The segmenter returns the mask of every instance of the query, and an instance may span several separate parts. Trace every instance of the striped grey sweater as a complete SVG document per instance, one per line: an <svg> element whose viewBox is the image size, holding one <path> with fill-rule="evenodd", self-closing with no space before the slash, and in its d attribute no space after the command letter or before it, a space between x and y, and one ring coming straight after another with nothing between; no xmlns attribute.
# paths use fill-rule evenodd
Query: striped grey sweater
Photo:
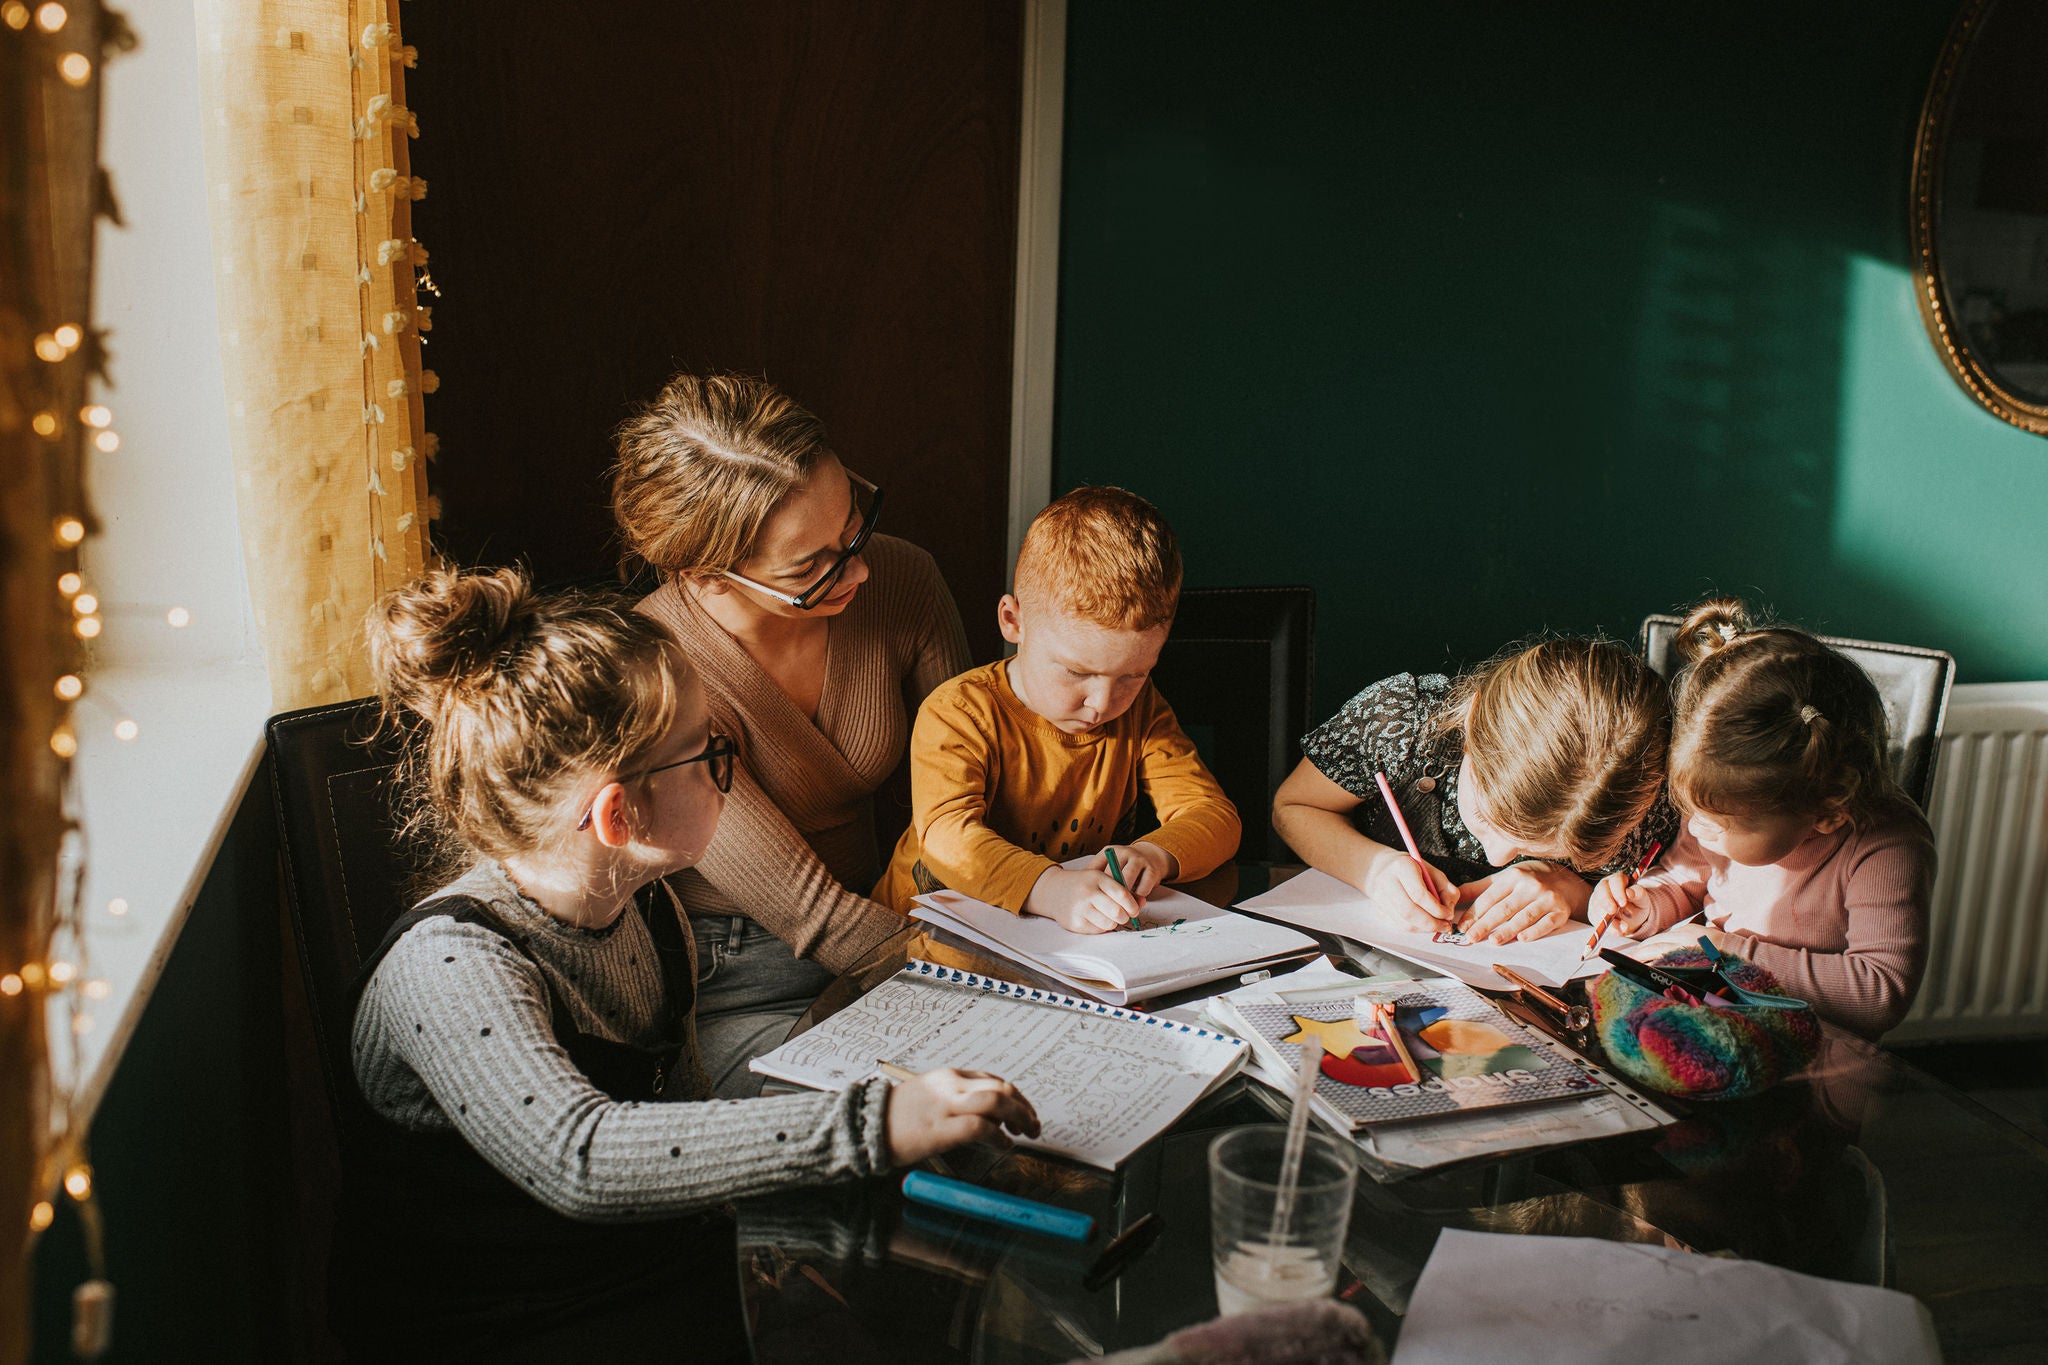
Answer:
<svg viewBox="0 0 2048 1365"><path fill-rule="evenodd" d="M877 1079L841 1092L713 1102L694 1056L685 1056L668 1090L678 1102L614 1102L577 1071L553 1036L548 991L563 999L578 1030L636 1046L658 1047L668 1013L664 983L644 920L630 906L605 930L585 930L554 920L520 892L500 865L488 859L440 892L481 899L523 938L532 961L495 932L445 917L427 918L400 937L368 982L355 1017L352 1040L356 1074L371 1108L392 1122L415 1131L456 1131L493 1166L560 1214L588 1221L630 1221L673 1216L735 1197L888 1170L884 1125L888 1082Z"/></svg>

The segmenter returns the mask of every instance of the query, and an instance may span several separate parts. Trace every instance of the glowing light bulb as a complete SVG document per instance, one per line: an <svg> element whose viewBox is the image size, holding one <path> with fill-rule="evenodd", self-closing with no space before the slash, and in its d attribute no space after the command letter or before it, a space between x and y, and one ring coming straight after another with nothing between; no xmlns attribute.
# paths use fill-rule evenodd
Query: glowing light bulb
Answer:
<svg viewBox="0 0 2048 1365"><path fill-rule="evenodd" d="M48 965L48 978L54 985L63 986L73 979L76 970L73 964L63 960L57 960Z"/></svg>
<svg viewBox="0 0 2048 1365"><path fill-rule="evenodd" d="M75 87L83 87L91 79L92 67L89 59L80 53L72 52L60 58L57 65L58 72L65 81Z"/></svg>
<svg viewBox="0 0 2048 1365"><path fill-rule="evenodd" d="M55 525L55 534L58 541L64 546L75 546L85 538L86 528L82 521L74 517L67 517L58 519Z"/></svg>
<svg viewBox="0 0 2048 1365"><path fill-rule="evenodd" d="M44 970L41 964L31 962L23 965L20 969L20 976L25 985L30 988L36 988L42 985L44 978Z"/></svg>
<svg viewBox="0 0 2048 1365"><path fill-rule="evenodd" d="M95 594L82 592L72 598L72 606L75 612L81 615L90 615L97 612L99 604Z"/></svg>
<svg viewBox="0 0 2048 1365"><path fill-rule="evenodd" d="M98 429L106 428L111 425L112 417L111 411L107 406L94 404L82 407L79 414L80 419L85 425Z"/></svg>
<svg viewBox="0 0 2048 1365"><path fill-rule="evenodd" d="M80 1013L72 1018L72 1031L76 1034L83 1035L92 1029L94 1021L90 1014Z"/></svg>
<svg viewBox="0 0 2048 1365"><path fill-rule="evenodd" d="M130 908L129 903L124 897L114 897L108 902L107 911L109 915L117 918L126 916Z"/></svg>
<svg viewBox="0 0 2048 1365"><path fill-rule="evenodd" d="M0 977L0 995L12 997L20 994L24 987L21 977L14 973L8 973Z"/></svg>
<svg viewBox="0 0 2048 1365"><path fill-rule="evenodd" d="M60 758L69 759L77 756L78 744L75 734L68 729L60 729L52 733L49 742L51 750Z"/></svg>
<svg viewBox="0 0 2048 1365"><path fill-rule="evenodd" d="M34 342L34 350L38 357L44 361L53 363L63 360L68 353L67 349L51 334L46 333L37 335Z"/></svg>
<svg viewBox="0 0 2048 1365"><path fill-rule="evenodd" d="M0 22L4 22L7 27L18 31L27 27L31 17L30 12L25 4L19 3L19 0L10 0L5 4L0 6Z"/></svg>
<svg viewBox="0 0 2048 1365"><path fill-rule="evenodd" d="M57 679L54 686L54 693L60 700L73 701L82 695L84 688L82 681L77 675L65 674Z"/></svg>
<svg viewBox="0 0 2048 1365"><path fill-rule="evenodd" d="M83 336L82 330L78 325L69 323L58 326L52 333L53 339L67 351L73 350L81 343Z"/></svg>
<svg viewBox="0 0 2048 1365"><path fill-rule="evenodd" d="M57 431L60 424L54 412L42 411L35 414L31 424L34 431L39 435L46 437L53 436Z"/></svg>
<svg viewBox="0 0 2048 1365"><path fill-rule="evenodd" d="M121 440L118 434L111 430L102 430L94 436L94 446L103 453L112 453L120 448Z"/></svg>
<svg viewBox="0 0 2048 1365"><path fill-rule="evenodd" d="M83 1200L90 1195L92 1188L92 1175L89 1167L81 1163L74 1165L67 1170L63 1179L64 1190L75 1200Z"/></svg>
<svg viewBox="0 0 2048 1365"><path fill-rule="evenodd" d="M45 33L54 33L63 28L68 18L68 13L63 5L51 0L37 8L35 15L37 24Z"/></svg>
<svg viewBox="0 0 2048 1365"><path fill-rule="evenodd" d="M166 612L166 621L172 627L181 629L189 625L192 619L190 611L182 606L173 606Z"/></svg>
<svg viewBox="0 0 2048 1365"><path fill-rule="evenodd" d="M125 718L116 723L113 731L118 740L130 742L136 739L139 733L139 726L134 720Z"/></svg>
<svg viewBox="0 0 2048 1365"><path fill-rule="evenodd" d="M54 1208L50 1201L39 1201L32 1207L29 1224L32 1231L39 1232L49 1229L54 1219Z"/></svg>
<svg viewBox="0 0 2048 1365"><path fill-rule="evenodd" d="M96 616L86 616L80 618L74 625L75 633L82 639L94 639L102 632L103 622Z"/></svg>
<svg viewBox="0 0 2048 1365"><path fill-rule="evenodd" d="M59 592L68 597L79 592L82 586L82 576L73 570L60 575L58 582Z"/></svg>
<svg viewBox="0 0 2048 1365"><path fill-rule="evenodd" d="M97 978L86 981L82 986L82 990L86 997L93 1000L104 1000L110 995L111 987L109 982L103 978Z"/></svg>

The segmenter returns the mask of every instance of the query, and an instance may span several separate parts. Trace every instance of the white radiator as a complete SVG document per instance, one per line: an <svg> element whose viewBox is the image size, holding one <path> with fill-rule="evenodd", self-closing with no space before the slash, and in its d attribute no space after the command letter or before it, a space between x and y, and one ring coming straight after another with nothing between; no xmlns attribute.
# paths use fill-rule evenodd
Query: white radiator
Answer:
<svg viewBox="0 0 2048 1365"><path fill-rule="evenodd" d="M1954 686L1940 746L1930 813L1940 862L1933 897L1929 964L1914 1009L1886 1041L2048 1034L2048 682Z"/></svg>

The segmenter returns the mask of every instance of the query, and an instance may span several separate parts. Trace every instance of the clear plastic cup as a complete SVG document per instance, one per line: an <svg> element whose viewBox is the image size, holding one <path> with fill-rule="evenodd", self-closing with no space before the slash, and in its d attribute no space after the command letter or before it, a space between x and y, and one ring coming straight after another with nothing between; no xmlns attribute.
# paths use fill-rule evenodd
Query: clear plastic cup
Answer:
<svg viewBox="0 0 2048 1365"><path fill-rule="evenodd" d="M1226 1316L1277 1304L1326 1297L1335 1291L1355 1188L1356 1166L1350 1146L1318 1131L1309 1131L1294 1197L1277 1241L1275 1217L1287 1130L1274 1124L1233 1129L1213 1141L1209 1155L1213 1260L1219 1312Z"/></svg>

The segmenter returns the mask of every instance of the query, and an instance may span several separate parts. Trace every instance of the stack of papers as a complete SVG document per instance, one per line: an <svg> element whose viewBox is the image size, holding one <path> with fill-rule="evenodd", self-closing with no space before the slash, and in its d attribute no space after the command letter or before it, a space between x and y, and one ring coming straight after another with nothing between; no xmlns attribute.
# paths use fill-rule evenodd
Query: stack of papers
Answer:
<svg viewBox="0 0 2048 1365"><path fill-rule="evenodd" d="M1659 1128L1673 1122L1673 1116L1629 1085L1552 1039L1530 1032L1546 1049L1599 1084L1575 1102L1506 1108L1462 1110L1396 1123L1371 1123L1351 1133L1369 1171L1383 1182L1462 1162ZM1339 1002L1348 1004L1361 994L1401 993L1411 982L1356 978L1318 961L1297 971L1241 988L1203 1002L1201 1021L1249 1040L1258 1034L1245 1018L1247 1011L1278 1005L1307 1009ZM1292 1095L1296 1062L1256 1044L1246 1074L1283 1095ZM1340 1134L1350 1128L1349 1120L1316 1106L1319 1119Z"/></svg>
<svg viewBox="0 0 2048 1365"><path fill-rule="evenodd" d="M1860 1365L1939 1365L1941 1356L1929 1313L1916 1299L1897 1291L1826 1280L1751 1261L1696 1255L1659 1246L1588 1239L1490 1234L1448 1229L1441 1233L1403 1321L1392 1365L1464 1365L1477 1361L1514 1361L1521 1365L1595 1365L1599 1362L1723 1365L1810 1365L1814 1362L1856 1362Z"/></svg>
<svg viewBox="0 0 2048 1365"><path fill-rule="evenodd" d="M1548 1048L1540 1038L1505 1017L1475 992L1449 979L1381 984L1364 991L1395 1009L1399 1033L1421 1077L1409 1081L1395 1051L1378 1030L1358 1024L1354 999L1230 1005L1246 1026L1263 1069L1285 1073L1304 1039L1319 1049L1321 1066L1312 1100L1319 1115L1339 1129L1581 1097L1600 1089L1599 1083Z"/></svg>
<svg viewBox="0 0 2048 1365"><path fill-rule="evenodd" d="M1306 934L1206 904L1182 892L1166 889L1149 897L1137 930L1088 935L1075 933L1047 918L1014 914L951 889L916 897L913 917L1057 980L1082 993L1115 1005L1139 1001L1316 952L1317 943Z"/></svg>

